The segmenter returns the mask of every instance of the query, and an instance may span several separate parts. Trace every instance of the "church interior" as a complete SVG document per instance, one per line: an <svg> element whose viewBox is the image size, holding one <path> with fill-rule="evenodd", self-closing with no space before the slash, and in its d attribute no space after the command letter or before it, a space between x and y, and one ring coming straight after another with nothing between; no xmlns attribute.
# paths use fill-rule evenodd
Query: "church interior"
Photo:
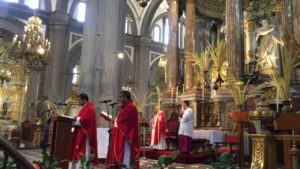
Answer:
<svg viewBox="0 0 300 169"><path fill-rule="evenodd" d="M68 169L67 154L69 150L68 146L71 136L72 118L76 117L81 108L77 96L81 93L86 93L95 107L97 128L99 166L94 168L111 168L105 164L109 136L107 132L110 125L100 114L104 111L116 117L121 106L117 103L120 90L130 91L139 112L140 139L140 168L207 168L296 169L300 168L300 124L300 28L300 0L0 0L0 165L4 168L37 168L33 160L43 161L42 155L49 153L49 158L64 162L56 164L56 168ZM176 153L179 146L178 126L180 122L178 118L184 101L188 101L193 113L192 153ZM165 150L155 150L150 147L151 119L155 105L159 105L159 109L165 113L167 133L165 138L166 146ZM164 155L169 157L176 154L171 163L159 165L160 157Z"/></svg>

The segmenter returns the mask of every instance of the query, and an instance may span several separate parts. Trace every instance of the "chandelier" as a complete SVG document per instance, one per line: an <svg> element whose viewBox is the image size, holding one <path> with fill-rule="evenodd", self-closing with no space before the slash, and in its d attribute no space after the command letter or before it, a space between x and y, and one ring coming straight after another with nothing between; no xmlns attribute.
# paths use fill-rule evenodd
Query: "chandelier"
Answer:
<svg viewBox="0 0 300 169"><path fill-rule="evenodd" d="M12 74L9 70L1 69L0 72L0 85L3 86L4 82L9 83L11 79L11 74Z"/></svg>
<svg viewBox="0 0 300 169"><path fill-rule="evenodd" d="M13 38L12 45L10 52L10 57L16 61L24 63L29 66L40 66L47 65L49 64L49 60L48 55L50 47L50 43L48 39L44 39L43 33L42 22L40 18L36 16L33 16L28 19L28 22L26 26L24 26L24 30L23 37L20 37L17 35Z"/></svg>

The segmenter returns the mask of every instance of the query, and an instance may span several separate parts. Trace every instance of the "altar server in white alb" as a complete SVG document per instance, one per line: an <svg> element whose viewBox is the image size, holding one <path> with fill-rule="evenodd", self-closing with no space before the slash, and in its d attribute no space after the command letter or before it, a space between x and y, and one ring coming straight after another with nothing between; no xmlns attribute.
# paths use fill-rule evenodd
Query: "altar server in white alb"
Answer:
<svg viewBox="0 0 300 169"><path fill-rule="evenodd" d="M191 152L192 150L192 144L193 128L194 124L193 113L192 109L189 106L189 101L184 101L182 107L183 110L180 113L180 125L178 135L179 133L179 148L180 152L187 153Z"/></svg>

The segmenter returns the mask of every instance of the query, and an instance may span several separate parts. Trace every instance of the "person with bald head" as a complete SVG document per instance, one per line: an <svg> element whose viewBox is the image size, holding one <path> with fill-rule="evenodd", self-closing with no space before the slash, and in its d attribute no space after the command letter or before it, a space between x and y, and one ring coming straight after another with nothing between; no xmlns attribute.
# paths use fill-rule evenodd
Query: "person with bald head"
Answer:
<svg viewBox="0 0 300 169"><path fill-rule="evenodd" d="M151 126L150 135L150 145L153 149L160 150L165 150L166 148L165 144L165 140L167 136L166 131L166 117L164 112L160 110L160 106L158 105L156 105L154 109L154 114L153 114L150 122Z"/></svg>

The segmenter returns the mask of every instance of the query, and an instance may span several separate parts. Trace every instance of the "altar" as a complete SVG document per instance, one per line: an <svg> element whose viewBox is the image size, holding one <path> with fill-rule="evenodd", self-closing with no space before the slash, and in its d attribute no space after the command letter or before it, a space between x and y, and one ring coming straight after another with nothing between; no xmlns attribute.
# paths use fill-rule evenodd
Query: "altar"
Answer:
<svg viewBox="0 0 300 169"><path fill-rule="evenodd" d="M212 144L219 142L224 142L224 138L225 132L220 130L206 130L198 129L194 129L193 132L193 139L203 139L207 140Z"/></svg>

